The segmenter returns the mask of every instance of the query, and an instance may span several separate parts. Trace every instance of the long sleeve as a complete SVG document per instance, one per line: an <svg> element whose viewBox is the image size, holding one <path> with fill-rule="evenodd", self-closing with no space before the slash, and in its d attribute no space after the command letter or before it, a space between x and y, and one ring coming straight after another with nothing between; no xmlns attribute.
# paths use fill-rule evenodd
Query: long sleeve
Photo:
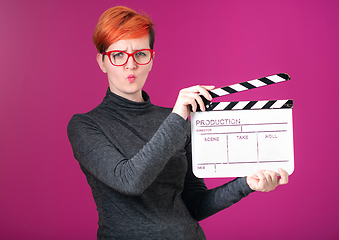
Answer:
<svg viewBox="0 0 339 240"><path fill-rule="evenodd" d="M182 196L185 203L192 216L199 221L204 219L226 208L239 201L243 198L249 195L254 190L251 190L246 182L246 178L237 178L221 186L211 189L207 189L203 179L196 178L192 171L192 165L191 144L188 144L186 152L187 157L188 161L188 170L185 179L184 192L183 190Z"/></svg>
<svg viewBox="0 0 339 240"><path fill-rule="evenodd" d="M140 195L154 180L162 170L169 159L172 156L184 139L189 128L189 124L176 114L172 113L166 119L156 132L149 142L147 142L133 158L127 159L116 147L114 142L109 139L102 128L92 119L83 115L75 115L68 124L68 136L72 146L75 157L83 167L101 181L118 192L128 195ZM132 144L131 146L123 146L126 148L133 148Z"/></svg>

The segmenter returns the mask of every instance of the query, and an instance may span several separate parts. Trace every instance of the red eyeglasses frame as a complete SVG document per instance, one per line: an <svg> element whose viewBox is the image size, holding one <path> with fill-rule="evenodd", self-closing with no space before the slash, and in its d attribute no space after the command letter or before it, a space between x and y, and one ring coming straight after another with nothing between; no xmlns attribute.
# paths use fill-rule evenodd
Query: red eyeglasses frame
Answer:
<svg viewBox="0 0 339 240"><path fill-rule="evenodd" d="M140 49L142 50L138 50L132 53L128 53L124 51L116 50L111 51L107 52L103 52L100 54L105 55L107 55L112 65L117 66L121 66L125 65L128 61L131 56L136 64L137 63L139 65L145 65L149 64L153 57L154 51L151 49ZM126 62L124 64L120 64L118 65L114 64L112 60L111 59L111 53L113 52L119 52L124 53L128 55ZM150 60L146 63L142 64L138 63L135 59L134 54L142 51L144 51L147 50L151 52L151 55Z"/></svg>

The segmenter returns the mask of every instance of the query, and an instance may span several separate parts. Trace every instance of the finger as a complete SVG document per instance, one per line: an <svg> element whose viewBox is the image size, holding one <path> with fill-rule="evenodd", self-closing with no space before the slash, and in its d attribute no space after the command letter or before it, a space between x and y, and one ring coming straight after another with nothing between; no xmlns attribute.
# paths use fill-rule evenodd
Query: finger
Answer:
<svg viewBox="0 0 339 240"><path fill-rule="evenodd" d="M209 90L211 90L215 88L215 86L205 86L198 85L194 86L184 89L185 92L192 92L199 93L207 99L210 100L212 100L212 98L209 92Z"/></svg>
<svg viewBox="0 0 339 240"><path fill-rule="evenodd" d="M252 190L256 191L260 190L259 187L260 189L259 183L260 185L260 178L259 173L255 172L257 173L253 173L250 177L249 175L246 179L248 185Z"/></svg>
<svg viewBox="0 0 339 240"><path fill-rule="evenodd" d="M192 111L195 112L197 108L197 104L193 95L193 98L192 95L193 94L187 93L183 96L181 96L181 103L186 107L191 106Z"/></svg>
<svg viewBox="0 0 339 240"><path fill-rule="evenodd" d="M198 96L197 94L197 98L196 96L195 100L198 104L201 110L201 111L205 111L206 110L204 101L202 99L199 94Z"/></svg>
<svg viewBox="0 0 339 240"><path fill-rule="evenodd" d="M288 177L289 177L287 172L284 170L280 168L279 170L278 168L278 171L281 177L280 177L278 181L278 185L280 185L287 184L288 182Z"/></svg>
<svg viewBox="0 0 339 240"><path fill-rule="evenodd" d="M181 98L181 101L184 105L189 106L190 104L190 108L188 108L189 111L196 112L199 107L202 112L206 110L204 101L202 98L202 96L208 100L212 100L212 98L209 92L209 90L211 90L215 88L214 86L203 86L197 85L187 88L183 89L180 91L178 99Z"/></svg>
<svg viewBox="0 0 339 240"><path fill-rule="evenodd" d="M257 175L259 179L258 182L257 188L258 188L257 190L261 191L265 191L267 184L267 178L263 172L259 172L255 175Z"/></svg>
<svg viewBox="0 0 339 240"><path fill-rule="evenodd" d="M214 86L197 86L199 93L198 97L199 96L196 100L198 104L201 111L205 111L206 109L206 100L208 101L212 101L212 97L209 91L210 89L214 89Z"/></svg>
<svg viewBox="0 0 339 240"><path fill-rule="evenodd" d="M273 180L273 179L270 172L266 171L264 174L268 183L268 184L272 184Z"/></svg>
<svg viewBox="0 0 339 240"><path fill-rule="evenodd" d="M200 87L199 90L200 94L206 98L206 99L210 101L212 100L212 96L210 95L209 90L215 89L214 88L214 86L198 86Z"/></svg>
<svg viewBox="0 0 339 240"><path fill-rule="evenodd" d="M202 103L203 105L203 102L197 93L191 92L186 92L184 97L185 98L185 102L184 104L188 106L189 105L191 105L191 108L194 113L197 109L197 104L202 104L198 101L200 100Z"/></svg>
<svg viewBox="0 0 339 240"><path fill-rule="evenodd" d="M265 191L266 192L271 190L275 188L276 186L275 187L270 173L266 172L265 171L264 175L266 179L266 183L265 183L263 191Z"/></svg>
<svg viewBox="0 0 339 240"><path fill-rule="evenodd" d="M273 172L271 176L272 178L272 182L274 186L274 188L278 186L279 185L278 182L278 174L275 172Z"/></svg>
<svg viewBox="0 0 339 240"><path fill-rule="evenodd" d="M188 103L192 106L192 110L194 113L197 109L197 105L199 105L199 106L201 110L201 111L205 111L205 104L201 97L198 93L194 92L187 92L185 93L186 97L191 98L191 101ZM194 108L193 109L193 104L196 107ZM209 94L206 89L207 94Z"/></svg>
<svg viewBox="0 0 339 240"><path fill-rule="evenodd" d="M191 100L190 104L191 106L192 112L196 112L197 110L197 102L193 99L194 100L190 99Z"/></svg>
<svg viewBox="0 0 339 240"><path fill-rule="evenodd" d="M264 176L264 171L260 171L262 172L257 172L256 175L259 179L260 180L265 180L266 178L265 174Z"/></svg>
<svg viewBox="0 0 339 240"><path fill-rule="evenodd" d="M255 173L250 176L250 177L254 179L259 180L260 179L258 175L256 174L258 173Z"/></svg>
<svg viewBox="0 0 339 240"><path fill-rule="evenodd" d="M215 86L211 85L203 85L202 87L206 88L208 90L212 90L216 87Z"/></svg>
<svg viewBox="0 0 339 240"><path fill-rule="evenodd" d="M274 171L266 170L266 174L270 175L269 176L270 181L274 186L275 188L278 184L278 174Z"/></svg>

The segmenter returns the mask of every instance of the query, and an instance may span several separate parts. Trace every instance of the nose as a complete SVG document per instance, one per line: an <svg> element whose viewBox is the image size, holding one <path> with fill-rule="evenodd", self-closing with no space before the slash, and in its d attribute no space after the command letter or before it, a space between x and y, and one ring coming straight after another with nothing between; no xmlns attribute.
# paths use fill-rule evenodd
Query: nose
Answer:
<svg viewBox="0 0 339 240"><path fill-rule="evenodd" d="M138 66L137 65L132 56L129 56L129 57L125 66L126 69L134 69Z"/></svg>

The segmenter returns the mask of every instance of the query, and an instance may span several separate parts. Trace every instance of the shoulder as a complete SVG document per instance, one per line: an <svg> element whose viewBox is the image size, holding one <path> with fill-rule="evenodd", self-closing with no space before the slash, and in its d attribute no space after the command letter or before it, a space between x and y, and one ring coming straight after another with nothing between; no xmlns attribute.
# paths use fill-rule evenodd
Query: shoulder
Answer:
<svg viewBox="0 0 339 240"><path fill-rule="evenodd" d="M89 128L93 128L97 129L99 127L95 120L92 118L86 113L82 114L75 114L73 115L68 123L67 128L67 132L69 136L78 132L84 132Z"/></svg>
<svg viewBox="0 0 339 240"><path fill-rule="evenodd" d="M100 110L102 103L98 105L98 106L91 110L87 112L83 113L77 113L72 116L68 123L67 128L68 134L72 131L83 131L85 127L86 128L90 127L91 128L99 128L99 124L97 120L97 116L100 116Z"/></svg>
<svg viewBox="0 0 339 240"><path fill-rule="evenodd" d="M68 124L78 124L92 122L96 122L96 116L98 116L102 115L103 110L104 102L99 103L96 107L92 109L87 112L79 113L74 114L71 118Z"/></svg>

